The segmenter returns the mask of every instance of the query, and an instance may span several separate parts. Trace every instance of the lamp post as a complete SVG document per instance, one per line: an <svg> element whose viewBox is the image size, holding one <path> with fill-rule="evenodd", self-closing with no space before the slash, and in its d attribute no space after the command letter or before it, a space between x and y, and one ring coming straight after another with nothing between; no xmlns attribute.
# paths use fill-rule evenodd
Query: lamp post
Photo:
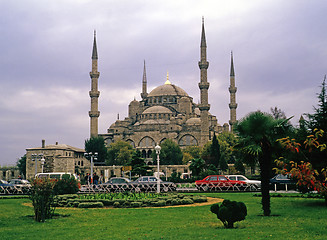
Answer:
<svg viewBox="0 0 327 240"><path fill-rule="evenodd" d="M31 160L35 162L35 176L37 173L37 160L40 159L40 161L43 156L43 154L41 153L39 154L32 154L31 156Z"/></svg>
<svg viewBox="0 0 327 240"><path fill-rule="evenodd" d="M93 160L97 160L98 154L97 152L91 153L93 152L88 152L90 153L84 153L84 155L86 158L90 158L91 160L91 174L90 172L91 180L91 185L93 182Z"/></svg>
<svg viewBox="0 0 327 240"><path fill-rule="evenodd" d="M160 193L160 176L159 169L160 163L160 159L159 157L161 148L157 143L157 146L155 146L155 150L157 155L157 193Z"/></svg>

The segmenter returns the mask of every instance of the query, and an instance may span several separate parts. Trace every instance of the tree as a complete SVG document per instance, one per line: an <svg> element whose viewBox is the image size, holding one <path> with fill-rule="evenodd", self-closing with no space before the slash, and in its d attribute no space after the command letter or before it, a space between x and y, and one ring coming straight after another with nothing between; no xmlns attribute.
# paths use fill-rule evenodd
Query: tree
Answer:
<svg viewBox="0 0 327 240"><path fill-rule="evenodd" d="M133 149L132 145L124 141L120 140L113 142L109 145L108 152L108 160L105 162L109 165L116 165L125 166L130 164L132 159L133 154L135 150Z"/></svg>
<svg viewBox="0 0 327 240"><path fill-rule="evenodd" d="M24 175L22 176L26 177L26 153L24 156L19 159L16 163L17 166L21 175Z"/></svg>
<svg viewBox="0 0 327 240"><path fill-rule="evenodd" d="M280 109L279 110L276 106L275 108L270 108L272 115L275 119L286 119L286 117L285 112Z"/></svg>
<svg viewBox="0 0 327 240"><path fill-rule="evenodd" d="M191 163L189 167L189 168L192 172L193 177L198 178L200 175L204 170L205 165L205 161L203 159L199 158L194 158Z"/></svg>
<svg viewBox="0 0 327 240"><path fill-rule="evenodd" d="M217 137L220 147L221 156L221 160L225 160L228 163L235 163L235 159L238 159L240 154L236 151L233 150L233 148L237 143L238 140L237 139L233 133L229 132L224 132L220 134Z"/></svg>
<svg viewBox="0 0 327 240"><path fill-rule="evenodd" d="M314 113L312 114L304 114L309 118L306 122L307 127L311 134L314 134L315 129L324 130L322 131L327 132L327 105L326 82L326 74L325 76L321 86L321 91L319 95L318 96L318 107L314 107ZM310 154L311 159L310 160L311 163L315 169L320 170L326 167L327 155L327 151L319 151L315 150ZM319 140L320 144L327 144L327 134L324 134ZM324 160L326 161L321 161Z"/></svg>
<svg viewBox="0 0 327 240"><path fill-rule="evenodd" d="M214 135L212 141L212 143L210 149L211 161L209 162L218 168L219 168L220 164L221 153L220 152L220 147L219 143L215 134Z"/></svg>
<svg viewBox="0 0 327 240"><path fill-rule="evenodd" d="M92 137L92 138L85 140L85 151L88 153L92 152L93 153L97 152L98 154L97 160L93 160L95 164L99 163L103 163L106 161L108 154L106 145L104 139L101 137Z"/></svg>
<svg viewBox="0 0 327 240"><path fill-rule="evenodd" d="M259 111L251 113L239 121L236 125L235 129L240 139L238 146L239 149L247 154L250 154L258 157L261 173L260 172L262 185L261 191L262 195L262 203L263 211L265 216L269 216L271 212L270 207L269 182L270 177L272 169L272 158L273 146L277 139L284 135L288 126L288 119L275 119L272 115Z"/></svg>
<svg viewBox="0 0 327 240"><path fill-rule="evenodd" d="M131 163L132 169L132 174L133 176L137 175L142 176L142 175L146 175L148 170L150 170L150 167L145 164L144 158L141 157L141 152L137 150L133 152Z"/></svg>
<svg viewBox="0 0 327 240"><path fill-rule="evenodd" d="M163 165L180 165L182 164L183 154L179 145L172 140L170 139L166 139L160 144L161 148L160 155L160 164ZM156 154L154 150L152 157L153 155L153 159L156 163Z"/></svg>
<svg viewBox="0 0 327 240"><path fill-rule="evenodd" d="M196 158L200 158L201 154L201 147L197 146L187 146L182 150L183 154L183 164L188 164L192 159Z"/></svg>
<svg viewBox="0 0 327 240"><path fill-rule="evenodd" d="M236 160L234 166L237 171L241 174L244 174L245 172L245 168L243 164L241 159L237 159L239 160Z"/></svg>
<svg viewBox="0 0 327 240"><path fill-rule="evenodd" d="M327 147L326 144L321 144L320 140L323 136L325 134L323 130L316 129L313 135L308 135L306 139L302 144L293 139L289 137L282 138L277 140L283 147L292 153L296 155L300 155L304 156L307 161L290 161L286 158L282 157L276 160L277 166L275 169L277 173L287 174L291 174L292 178L296 179L298 188L303 192L316 191L325 198L325 204L327 205L327 170L326 166L327 164L325 161L325 168L318 170L314 168L312 164L308 161L312 152L317 151L326 152ZM302 151L306 149L308 151Z"/></svg>

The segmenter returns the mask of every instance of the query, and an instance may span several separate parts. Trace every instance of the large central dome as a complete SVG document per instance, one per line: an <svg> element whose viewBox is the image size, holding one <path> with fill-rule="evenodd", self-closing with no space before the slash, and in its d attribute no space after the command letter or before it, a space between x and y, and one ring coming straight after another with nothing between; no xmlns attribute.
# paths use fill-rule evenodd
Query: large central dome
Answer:
<svg viewBox="0 0 327 240"><path fill-rule="evenodd" d="M166 84L159 86L151 91L148 95L148 97L163 96L179 96L183 97L184 96L188 96L188 95L184 90L177 86L172 84Z"/></svg>

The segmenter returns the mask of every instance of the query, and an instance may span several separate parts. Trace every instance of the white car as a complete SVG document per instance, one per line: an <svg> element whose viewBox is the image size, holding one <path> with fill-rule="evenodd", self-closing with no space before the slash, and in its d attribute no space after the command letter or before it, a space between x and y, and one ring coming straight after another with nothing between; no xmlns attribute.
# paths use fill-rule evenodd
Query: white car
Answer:
<svg viewBox="0 0 327 240"><path fill-rule="evenodd" d="M258 189L262 188L261 187L261 181L255 180L250 180L244 176L242 175L225 175L228 179L233 180L243 181L253 185Z"/></svg>

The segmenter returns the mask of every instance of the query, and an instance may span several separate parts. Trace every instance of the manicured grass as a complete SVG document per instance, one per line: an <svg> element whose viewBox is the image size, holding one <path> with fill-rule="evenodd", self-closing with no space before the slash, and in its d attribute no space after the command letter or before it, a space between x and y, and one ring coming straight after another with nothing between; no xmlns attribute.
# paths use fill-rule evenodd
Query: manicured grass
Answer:
<svg viewBox="0 0 327 240"><path fill-rule="evenodd" d="M55 213L71 215L49 220L44 223L35 222L29 215L33 215L33 208L22 204L31 202L27 199L0 199L0 239L110 239L238 239L311 239L327 239L327 210L322 199L280 198L272 198L272 214L275 216L267 217L262 216L260 197L253 197L253 193L208 193L207 196L216 197L244 202L248 209L248 215L245 221L235 223L236 229L224 229L222 224L210 210L210 206L166 208L126 209L57 209Z"/></svg>

